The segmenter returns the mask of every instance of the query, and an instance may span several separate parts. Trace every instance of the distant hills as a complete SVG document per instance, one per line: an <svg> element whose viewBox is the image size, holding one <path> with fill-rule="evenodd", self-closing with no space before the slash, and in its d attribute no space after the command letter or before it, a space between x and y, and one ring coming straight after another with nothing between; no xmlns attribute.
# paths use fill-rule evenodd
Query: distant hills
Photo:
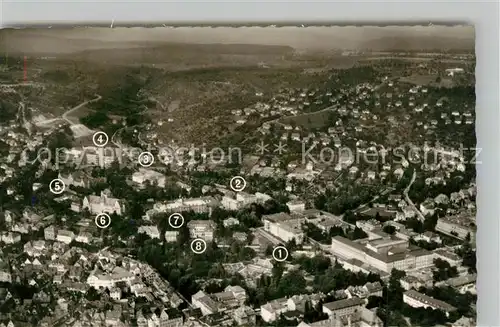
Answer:
<svg viewBox="0 0 500 327"><path fill-rule="evenodd" d="M0 30L0 52L15 52L28 54L51 53L56 54L73 53L91 50L135 48L153 48L157 51L188 52L192 51L207 54L221 54L278 55L290 52L291 48L302 51L361 50L370 49L376 51L407 50L455 50L459 49L474 50L474 28L470 26L457 26L453 27L437 26L376 27L372 26L364 27L346 26L344 27L287 27L277 28L249 27L231 28L227 27L207 28L198 27L158 28L97 28L17 29Z"/></svg>
<svg viewBox="0 0 500 327"><path fill-rule="evenodd" d="M385 51L388 49L394 49L410 51L419 50L430 50L439 49L443 50L456 49L470 50L474 49L475 43L474 39L466 38L439 37L431 36L423 36L418 35L410 37L383 37L366 41L359 48L368 49L375 51Z"/></svg>

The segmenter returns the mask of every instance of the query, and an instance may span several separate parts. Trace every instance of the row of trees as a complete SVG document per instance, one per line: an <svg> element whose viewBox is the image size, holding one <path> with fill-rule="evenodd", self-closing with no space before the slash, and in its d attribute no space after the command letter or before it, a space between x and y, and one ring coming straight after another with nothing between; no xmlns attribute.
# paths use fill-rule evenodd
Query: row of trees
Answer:
<svg viewBox="0 0 500 327"><path fill-rule="evenodd" d="M348 228L345 229L339 226L332 226L328 232L326 232L320 229L315 225L310 223L303 224L303 229L307 237L324 244L330 244L332 237L336 236L340 236L345 237L351 240L362 239L369 236L359 227L355 227L354 229Z"/></svg>

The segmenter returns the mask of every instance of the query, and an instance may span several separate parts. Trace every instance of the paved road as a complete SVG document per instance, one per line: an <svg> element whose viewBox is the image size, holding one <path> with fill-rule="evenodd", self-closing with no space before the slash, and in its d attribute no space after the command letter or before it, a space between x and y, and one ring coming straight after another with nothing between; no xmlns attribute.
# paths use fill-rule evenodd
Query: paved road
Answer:
<svg viewBox="0 0 500 327"><path fill-rule="evenodd" d="M98 101L102 98L100 95L97 95L97 97L91 100L88 100L72 108L67 111L62 115L62 119L66 121L67 123L71 125L75 125L75 123L71 121L68 117L68 116L81 108L91 103Z"/></svg>
<svg viewBox="0 0 500 327"><path fill-rule="evenodd" d="M21 83L15 84L0 84L0 87L6 87L6 88L22 86L30 86L43 87L43 85L38 83L27 82L23 83L25 82Z"/></svg>
<svg viewBox="0 0 500 327"><path fill-rule="evenodd" d="M415 182L416 178L416 170L414 170L413 173L412 178L409 184L405 189L403 193L406 201L413 209L417 214L418 215L420 220L424 222L425 218L421 212L418 209L413 202L409 197L408 193L413 183Z"/></svg>
<svg viewBox="0 0 500 327"><path fill-rule="evenodd" d="M123 145L118 141L116 139L119 135L122 130L126 128L127 127L123 127L119 129L115 131L115 132L112 136L110 140L112 144L113 144L117 147L121 149Z"/></svg>

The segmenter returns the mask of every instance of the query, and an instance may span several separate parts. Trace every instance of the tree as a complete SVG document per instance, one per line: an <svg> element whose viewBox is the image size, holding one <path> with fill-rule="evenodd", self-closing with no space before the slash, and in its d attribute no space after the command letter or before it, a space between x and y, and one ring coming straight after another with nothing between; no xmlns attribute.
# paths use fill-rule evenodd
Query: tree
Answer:
<svg viewBox="0 0 500 327"><path fill-rule="evenodd" d="M278 288L277 292L279 297L288 296L299 294L303 293L307 285L303 275L299 270L294 270L282 276L278 284Z"/></svg>
<svg viewBox="0 0 500 327"><path fill-rule="evenodd" d="M387 288L386 289L386 297L384 297L388 299L388 308L391 310L396 310L400 309L403 302L403 294L404 290L401 285L400 280L407 275L405 272L394 269L392 269Z"/></svg>
<svg viewBox="0 0 500 327"><path fill-rule="evenodd" d="M368 237L368 236L361 228L357 227L355 227L352 233L348 234L351 236L349 238L353 240L360 239L362 239Z"/></svg>
<svg viewBox="0 0 500 327"><path fill-rule="evenodd" d="M470 241L468 241L471 237L469 236L464 240L460 248L456 251L458 255L462 258L462 261L463 265L469 267L470 272L473 273L477 272L476 265L476 252L472 247Z"/></svg>
<svg viewBox="0 0 500 327"><path fill-rule="evenodd" d="M395 233L396 232L396 228L394 226L390 225L387 225L383 227L383 231L388 234L392 234L391 235Z"/></svg>
<svg viewBox="0 0 500 327"><path fill-rule="evenodd" d="M273 248L272 245L268 245L266 248L265 253L266 256L271 256L273 252Z"/></svg>
<svg viewBox="0 0 500 327"><path fill-rule="evenodd" d="M85 298L89 301L96 301L100 300L101 296L99 292L93 287L90 287L85 296Z"/></svg>
<svg viewBox="0 0 500 327"><path fill-rule="evenodd" d="M355 224L357 220L357 216L350 210L348 210L344 213L343 220L346 222L351 224Z"/></svg>
<svg viewBox="0 0 500 327"><path fill-rule="evenodd" d="M453 278L458 276L458 272L457 267L453 266L451 266L448 262L438 258L434 260L435 268L437 269L433 271L433 278L435 282L446 280L450 278Z"/></svg>

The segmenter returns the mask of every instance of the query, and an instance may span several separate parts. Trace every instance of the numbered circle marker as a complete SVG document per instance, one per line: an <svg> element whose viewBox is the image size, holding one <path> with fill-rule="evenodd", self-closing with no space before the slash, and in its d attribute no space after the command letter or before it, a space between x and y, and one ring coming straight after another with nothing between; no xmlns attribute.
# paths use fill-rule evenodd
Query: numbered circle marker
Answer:
<svg viewBox="0 0 500 327"><path fill-rule="evenodd" d="M230 188L236 192L240 192L244 190L246 186L246 182L244 178L240 176L234 176L230 181Z"/></svg>
<svg viewBox="0 0 500 327"><path fill-rule="evenodd" d="M49 187L50 192L51 192L54 194L60 194L64 192L65 188L65 183L60 179L55 179L50 182Z"/></svg>
<svg viewBox="0 0 500 327"><path fill-rule="evenodd" d="M154 162L154 157L152 153L148 152L142 152L138 157L138 161L140 165L144 167L148 167L152 165Z"/></svg>
<svg viewBox="0 0 500 327"><path fill-rule="evenodd" d="M104 147L108 143L109 139L108 135L104 132L100 131L98 132L96 132L93 136L93 142L95 146L100 147Z"/></svg>
<svg viewBox="0 0 500 327"><path fill-rule="evenodd" d="M272 254L273 257L276 261L281 262L285 261L288 257L289 253L287 249L283 246L278 246L274 248Z"/></svg>
<svg viewBox="0 0 500 327"><path fill-rule="evenodd" d="M179 213L173 213L173 214L169 216L168 221L170 226L173 228L177 229L183 226L184 222L184 217Z"/></svg>
<svg viewBox="0 0 500 327"><path fill-rule="evenodd" d="M103 229L103 228L107 228L111 223L111 218L108 214L104 213L103 213L96 215L95 222L96 226Z"/></svg>
<svg viewBox="0 0 500 327"><path fill-rule="evenodd" d="M207 247L207 246L206 242L202 239L196 239L191 242L191 250L196 254L201 254L206 251Z"/></svg>

